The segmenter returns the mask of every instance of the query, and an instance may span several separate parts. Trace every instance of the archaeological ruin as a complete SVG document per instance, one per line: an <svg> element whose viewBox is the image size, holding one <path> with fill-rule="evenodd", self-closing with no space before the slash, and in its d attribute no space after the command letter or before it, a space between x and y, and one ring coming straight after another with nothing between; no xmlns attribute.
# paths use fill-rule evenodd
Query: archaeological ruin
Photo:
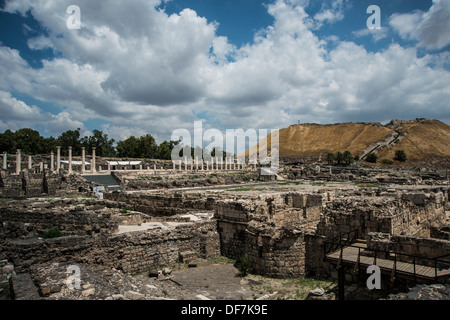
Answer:
<svg viewBox="0 0 450 320"><path fill-rule="evenodd" d="M302 278L329 279L336 284L329 292L318 294L310 292L308 299L397 299L400 292L406 300L407 288L422 285L432 286L448 298L450 271L450 193L448 173L445 169L419 168L388 168L357 165L331 166L323 162L307 163L283 161L276 176L269 177L261 175L261 165L232 163L215 160L210 164L202 161L182 162L141 159L113 159L97 157L94 149L89 157L83 147L81 156L74 156L69 148L68 157L62 157L59 148L56 155L26 156L18 149L16 154L3 154L0 181L0 248L1 294L4 299L30 300L51 299L255 299L259 298L276 299L278 294L265 292L251 293L242 281L229 291L211 288L227 285L219 277L200 291L191 280L196 276L186 274L202 267L202 262L223 259L234 262L234 266L214 265L222 270L222 278L235 277L234 272L245 265L249 273L271 279L293 279ZM381 290L371 290L366 287L367 267L379 266L381 275ZM183 265L185 269L175 270L173 265Z"/></svg>

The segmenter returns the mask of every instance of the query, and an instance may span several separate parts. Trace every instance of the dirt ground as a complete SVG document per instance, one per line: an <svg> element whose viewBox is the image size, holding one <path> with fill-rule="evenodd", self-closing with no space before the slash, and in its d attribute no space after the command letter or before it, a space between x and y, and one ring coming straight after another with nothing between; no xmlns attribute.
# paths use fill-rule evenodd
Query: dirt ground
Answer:
<svg viewBox="0 0 450 320"><path fill-rule="evenodd" d="M253 274L241 275L233 260L222 257L205 261L198 261L196 268L189 268L182 264L175 264L170 266L173 270L170 280L183 288L193 292L202 298L216 300L254 300L258 299L271 300L304 300L308 295L310 290L321 288L326 292L330 291L336 287L337 283L332 281L324 280L317 280L308 278L300 279L275 279Z"/></svg>

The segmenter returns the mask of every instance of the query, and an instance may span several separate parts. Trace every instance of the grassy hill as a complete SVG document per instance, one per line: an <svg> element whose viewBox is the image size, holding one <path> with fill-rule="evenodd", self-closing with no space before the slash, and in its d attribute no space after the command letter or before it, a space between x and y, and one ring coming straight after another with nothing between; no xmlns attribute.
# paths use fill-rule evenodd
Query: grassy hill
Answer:
<svg viewBox="0 0 450 320"><path fill-rule="evenodd" d="M380 159L393 159L396 150L404 150L407 156L407 163L424 162L441 162L446 160L450 161L450 126L440 121L423 119L423 120L407 122L399 125L394 128L395 130L404 132L405 135L399 142L392 146L381 149L377 154Z"/></svg>
<svg viewBox="0 0 450 320"><path fill-rule="evenodd" d="M450 163L450 126L437 120L417 119L408 121L394 120L385 126L379 123L345 123L324 125L316 124L303 124L295 125L279 130L280 157L290 159L321 158L324 162L327 152L349 151L354 155L362 156L372 150L378 155L378 159L393 159L396 150L400 149L405 151L407 156L407 164L425 163L431 161L435 163ZM264 146L268 139L270 145L270 136L262 140L258 145ZM249 150L255 150L256 146Z"/></svg>

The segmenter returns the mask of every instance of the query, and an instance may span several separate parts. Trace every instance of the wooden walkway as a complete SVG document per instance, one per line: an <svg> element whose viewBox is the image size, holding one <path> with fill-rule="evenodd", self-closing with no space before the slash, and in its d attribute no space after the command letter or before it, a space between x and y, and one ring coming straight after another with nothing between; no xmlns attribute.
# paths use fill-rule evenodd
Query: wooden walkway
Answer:
<svg viewBox="0 0 450 320"><path fill-rule="evenodd" d="M391 274L396 266L395 276L406 276L420 278L427 280L436 280L443 277L450 276L450 268L448 269L437 270L437 274L434 267L431 267L415 264L415 271L414 268L414 264L410 263L397 261L396 265L394 260L391 260L378 258L374 261L374 257L359 255L359 268L365 268L371 265L377 265L381 271L386 273L390 272ZM351 266L357 266L359 247L362 253L366 246L366 244L358 242L344 248L342 254L342 259L341 261L342 265ZM325 256L325 260L334 264L339 264L341 250L340 249Z"/></svg>

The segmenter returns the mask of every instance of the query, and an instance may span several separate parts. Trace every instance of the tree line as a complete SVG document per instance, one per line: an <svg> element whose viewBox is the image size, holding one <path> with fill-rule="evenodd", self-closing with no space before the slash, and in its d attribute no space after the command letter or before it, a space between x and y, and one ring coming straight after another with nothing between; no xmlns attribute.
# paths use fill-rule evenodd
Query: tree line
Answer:
<svg viewBox="0 0 450 320"><path fill-rule="evenodd" d="M61 146L61 153L64 157L68 155L68 147L71 146L73 155L81 155L82 146L86 148L86 153L89 154L94 146L96 149L96 155L102 157L126 157L131 158L170 159L172 150L179 141L164 141L158 145L153 137L149 134L139 137L132 136L115 144L115 140L109 138L107 134L99 130L93 130L91 136L81 136L80 129L72 130L67 130L57 137L44 137L36 130L28 128L23 128L16 131L7 130L3 133L0 133L0 152L15 153L17 149L21 149L22 153L30 155L44 154L48 154L52 151L56 153L57 146Z"/></svg>
<svg viewBox="0 0 450 320"><path fill-rule="evenodd" d="M347 165L359 160L359 155L353 156L350 151L345 151L343 152L331 153L327 153L326 158L327 163L331 165L335 163L339 165L343 164L347 164ZM405 162L407 158L406 159L406 154L404 150L396 150L393 160L401 162ZM379 157L373 152L368 154L364 160L371 163L376 163ZM389 159L383 159L382 163L387 164L391 164L394 162Z"/></svg>
<svg viewBox="0 0 450 320"><path fill-rule="evenodd" d="M68 130L62 133L57 138L51 137L44 137L36 130L28 128L23 128L14 132L10 130L0 133L0 153L5 151L10 154L15 154L17 149L21 149L22 153L29 155L48 154L52 151L56 153L57 146L61 146L61 155L68 156L68 147L72 146L72 154L76 156L81 154L82 147L86 147L86 152L88 155L95 146L97 156L104 157L141 158L153 159L170 160L174 147L179 144L179 141L164 141L158 145L153 137L150 133L140 137L131 136L124 140L116 142L114 139L110 139L107 134L99 130L93 130L91 136L81 136L80 128L73 130ZM191 147L191 155L193 158L196 153L204 154L204 150L198 147ZM223 160L227 156L233 156L218 149L217 147L217 151L223 153ZM213 158L216 152L216 147L209 152Z"/></svg>

